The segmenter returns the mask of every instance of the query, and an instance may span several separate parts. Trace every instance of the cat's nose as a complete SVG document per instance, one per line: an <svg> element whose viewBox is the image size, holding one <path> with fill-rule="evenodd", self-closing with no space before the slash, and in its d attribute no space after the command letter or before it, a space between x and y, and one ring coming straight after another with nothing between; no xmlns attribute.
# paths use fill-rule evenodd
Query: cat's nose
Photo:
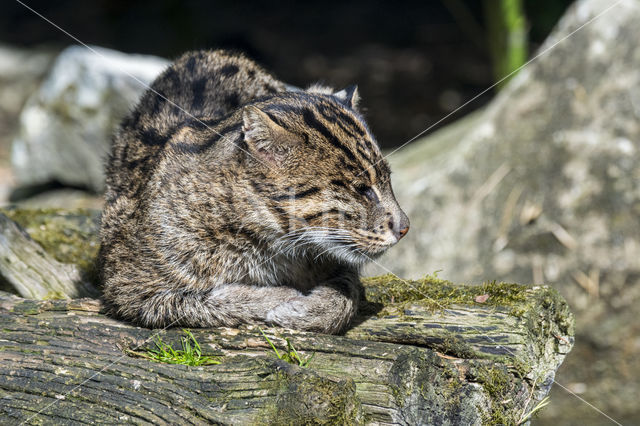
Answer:
<svg viewBox="0 0 640 426"><path fill-rule="evenodd" d="M394 219L389 223L389 227L395 237L398 241L407 234L410 226L409 220L407 216L401 209Z"/></svg>

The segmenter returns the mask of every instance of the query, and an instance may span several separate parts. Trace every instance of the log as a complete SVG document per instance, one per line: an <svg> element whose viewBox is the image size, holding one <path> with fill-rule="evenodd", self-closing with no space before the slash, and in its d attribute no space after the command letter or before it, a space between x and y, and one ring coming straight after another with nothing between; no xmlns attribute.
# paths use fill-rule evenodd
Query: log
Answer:
<svg viewBox="0 0 640 426"><path fill-rule="evenodd" d="M281 354L286 351L287 339L304 359L311 358L306 368L278 358L258 326L190 330L206 355L217 357L219 364L194 366L158 363L139 355L155 348L156 335L177 350L185 333L182 329L150 330L121 322L104 315L99 299L31 300L0 292L0 417L11 423L44 424L73 423L283 424L524 424L551 388L555 372L573 344L573 318L565 301L551 287L493 283L476 286L459 286L433 276L417 280L403 280L390 275L363 280L367 301L353 326L342 337L265 327L264 332Z"/></svg>
<svg viewBox="0 0 640 426"><path fill-rule="evenodd" d="M16 290L21 296L36 299L59 298L74 298L99 294L94 286L86 278L75 263L62 263L44 250L41 244L33 240L25 230L0 211L0 284L5 288L9 286ZM43 223L42 225L46 233L46 228Z"/></svg>

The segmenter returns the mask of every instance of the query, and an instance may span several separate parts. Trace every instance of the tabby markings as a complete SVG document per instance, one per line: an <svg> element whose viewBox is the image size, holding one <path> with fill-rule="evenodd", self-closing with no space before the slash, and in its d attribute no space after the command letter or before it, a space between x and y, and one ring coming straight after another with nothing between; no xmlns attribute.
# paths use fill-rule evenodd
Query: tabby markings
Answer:
<svg viewBox="0 0 640 426"><path fill-rule="evenodd" d="M349 220L354 219L353 215L343 210L335 208L331 208L331 209L314 213L308 214L302 217L304 220L308 222L323 216L332 214L336 214L344 217Z"/></svg>
<svg viewBox="0 0 640 426"><path fill-rule="evenodd" d="M281 195L271 196L269 198L274 201L280 201L290 199L301 199L317 193L320 191L320 187L312 187L308 189L297 193L290 193ZM289 190L293 190L290 187Z"/></svg>
<svg viewBox="0 0 640 426"><path fill-rule="evenodd" d="M349 115L341 111L334 107L330 111L328 105L320 104L317 109L324 117L326 119L337 125L346 133L358 139L365 137L366 133L362 130L360 125Z"/></svg>
<svg viewBox="0 0 640 426"><path fill-rule="evenodd" d="M229 77L233 76L238 73L239 69L239 67L235 65L231 64L227 64L219 69L220 74L224 76Z"/></svg>
<svg viewBox="0 0 640 426"><path fill-rule="evenodd" d="M167 135L163 135L154 129L147 129L142 131L140 136L140 140L144 145L151 146L158 146L166 144L168 137Z"/></svg>
<svg viewBox="0 0 640 426"><path fill-rule="evenodd" d="M194 72L196 62L196 58L193 56L188 59L186 66L189 73L193 74Z"/></svg>
<svg viewBox="0 0 640 426"><path fill-rule="evenodd" d="M193 99L192 106L194 110L198 110L202 108L204 101L207 81L207 77L201 77L193 82L191 87L193 94Z"/></svg>
<svg viewBox="0 0 640 426"><path fill-rule="evenodd" d="M235 92L230 94L225 98L225 102L229 107L233 109L237 108L240 104L238 93L235 93Z"/></svg>
<svg viewBox="0 0 640 426"><path fill-rule="evenodd" d="M225 135L232 132L238 131L242 127L242 123L236 123L221 129L203 143L197 144L188 143L180 142L172 144L173 149L182 153L195 154L201 153L214 146L216 142L220 139L221 135Z"/></svg>
<svg viewBox="0 0 640 426"><path fill-rule="evenodd" d="M303 116L305 123L309 126L313 128L323 135L327 140L331 144L344 152L347 157L354 162L358 162L356 157L352 151L351 151L338 140L325 125L318 120L310 109L304 107L303 112Z"/></svg>
<svg viewBox="0 0 640 426"><path fill-rule="evenodd" d="M342 180L334 179L335 180L331 180L331 184L344 188L347 188L347 186Z"/></svg>

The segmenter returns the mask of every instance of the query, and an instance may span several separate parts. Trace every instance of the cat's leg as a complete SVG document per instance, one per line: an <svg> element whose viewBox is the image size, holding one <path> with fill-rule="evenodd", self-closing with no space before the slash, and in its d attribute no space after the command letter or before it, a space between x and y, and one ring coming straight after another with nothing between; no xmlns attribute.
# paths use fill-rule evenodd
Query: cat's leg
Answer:
<svg viewBox="0 0 640 426"><path fill-rule="evenodd" d="M184 326L195 327L238 326L244 324L267 324L302 330L330 333L338 333L345 328L356 313L358 301L361 296L361 284L356 273L342 273L304 293L294 287L286 286L261 286L242 284L228 284L208 289L166 288L162 290L149 286L138 286L134 284L141 281L139 276L129 277L117 277L127 279L117 283L110 281L106 287L106 303L115 315L152 328ZM141 273L141 268L134 271Z"/></svg>
<svg viewBox="0 0 640 426"><path fill-rule="evenodd" d="M135 312L143 325L155 328L177 326L206 327L222 326L233 327L245 324L266 324L301 330L329 333L338 333L347 326L357 311L358 301L362 294L360 281L356 275L345 275L334 278L317 286L305 294L294 288L287 286L259 286L239 284L228 284L211 290L164 290L147 297L139 295L138 303L128 304L129 308L135 306Z"/></svg>
<svg viewBox="0 0 640 426"><path fill-rule="evenodd" d="M276 306L267 313L266 321L271 324L294 329L327 333L333 334L343 331L356 314L358 303L362 294L362 286L356 273L345 273L313 288L309 293L300 295Z"/></svg>
<svg viewBox="0 0 640 426"><path fill-rule="evenodd" d="M135 311L139 314L139 322L146 326L155 327L185 326L196 327L210 327L221 326L234 327L244 324L267 323L266 318L268 313L282 304L301 296L300 292L295 288L284 286L261 286L241 284L226 284L216 288L204 290L187 290L175 289L159 291L149 296L137 295L138 301Z"/></svg>

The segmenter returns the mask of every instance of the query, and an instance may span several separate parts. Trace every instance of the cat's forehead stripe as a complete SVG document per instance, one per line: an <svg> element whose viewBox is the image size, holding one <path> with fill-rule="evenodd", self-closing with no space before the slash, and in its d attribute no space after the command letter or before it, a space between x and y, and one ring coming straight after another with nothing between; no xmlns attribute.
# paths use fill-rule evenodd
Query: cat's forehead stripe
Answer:
<svg viewBox="0 0 640 426"><path fill-rule="evenodd" d="M388 166L378 158L380 154L379 150L372 137L368 128L359 116L341 106L331 102L325 102L318 105L317 109L322 113L325 118L355 139L355 147L357 152L360 156L363 169L362 173L367 173L372 184L376 182L377 178L384 178L384 176L389 174Z"/></svg>
<svg viewBox="0 0 640 426"><path fill-rule="evenodd" d="M371 164L372 160L372 151L373 147L367 131L357 118L352 116L342 108L333 105L329 108L326 104L319 104L317 109L324 118L354 140L356 141L356 151Z"/></svg>
<svg viewBox="0 0 640 426"><path fill-rule="evenodd" d="M263 111L275 122L286 129L291 127L287 122L301 116L308 128L321 134L328 143L338 149L345 156L338 158L343 168L352 173L351 180L356 181L364 179L373 185L379 180L385 180L388 173L388 167L381 159L381 154L366 124L362 120L360 116L329 97L324 95L311 95L307 93L287 93L280 96L277 103L268 103L263 107ZM309 135L303 134L308 139Z"/></svg>
<svg viewBox="0 0 640 426"><path fill-rule="evenodd" d="M367 132L362 123L342 108L329 102L323 102L316 105L317 110L327 119L332 121L354 137L357 138L363 138L367 136Z"/></svg>
<svg viewBox="0 0 640 426"><path fill-rule="evenodd" d="M342 151L347 157L350 160L357 163L357 159L354 153L350 150L348 146L342 143L329 129L329 128L322 123L309 108L303 108L303 118L306 124L317 131L325 137L329 143Z"/></svg>
<svg viewBox="0 0 640 426"><path fill-rule="evenodd" d="M344 121L338 117L332 114L323 108L318 110L324 118L341 129L345 133L353 138L358 140L363 138L364 135L361 131L357 132L355 131L360 129L354 129L354 127L345 125Z"/></svg>

